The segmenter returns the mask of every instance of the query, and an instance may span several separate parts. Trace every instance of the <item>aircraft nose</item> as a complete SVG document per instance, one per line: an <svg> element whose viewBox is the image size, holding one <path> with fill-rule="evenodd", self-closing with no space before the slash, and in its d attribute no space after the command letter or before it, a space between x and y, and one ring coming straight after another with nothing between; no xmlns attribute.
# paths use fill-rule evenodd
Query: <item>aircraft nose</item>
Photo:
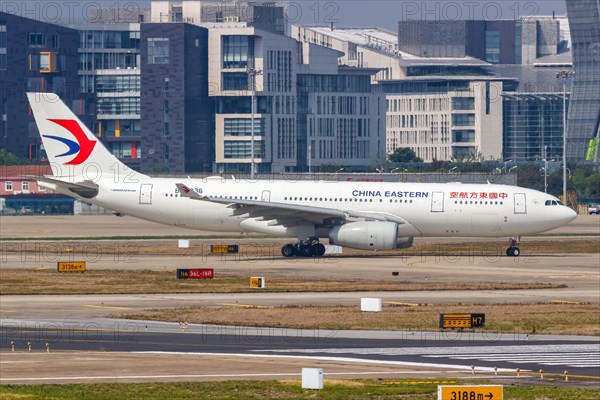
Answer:
<svg viewBox="0 0 600 400"><path fill-rule="evenodd" d="M577 217L577 213L572 209L570 207L564 206L563 205L564 210L563 211L565 222L566 223L568 223L572 221Z"/></svg>

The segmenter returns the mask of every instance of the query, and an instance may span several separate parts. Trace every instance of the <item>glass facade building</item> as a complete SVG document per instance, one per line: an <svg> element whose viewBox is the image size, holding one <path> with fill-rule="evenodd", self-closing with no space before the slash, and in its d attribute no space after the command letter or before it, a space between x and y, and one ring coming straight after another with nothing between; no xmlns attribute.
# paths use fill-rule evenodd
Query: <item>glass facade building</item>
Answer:
<svg viewBox="0 0 600 400"><path fill-rule="evenodd" d="M599 138L600 114L600 0L567 0L567 10L572 42L574 77L571 101L567 126L567 157L569 161L578 161L586 159L591 140ZM590 155L592 160L599 161L598 147Z"/></svg>
<svg viewBox="0 0 600 400"><path fill-rule="evenodd" d="M141 85L140 52L140 23L112 23L110 24L91 24L73 25L79 32L79 45L77 50L79 59L78 70L80 81L79 89L81 98L78 109L81 118L101 139L112 153L132 168L138 169L140 165L142 142L140 125L141 113L140 99Z"/></svg>
<svg viewBox="0 0 600 400"><path fill-rule="evenodd" d="M537 94L517 93L507 93L502 96L503 106L503 159L518 161L542 159L544 155L544 148L546 148L546 159L562 159L563 149L563 95L558 93Z"/></svg>

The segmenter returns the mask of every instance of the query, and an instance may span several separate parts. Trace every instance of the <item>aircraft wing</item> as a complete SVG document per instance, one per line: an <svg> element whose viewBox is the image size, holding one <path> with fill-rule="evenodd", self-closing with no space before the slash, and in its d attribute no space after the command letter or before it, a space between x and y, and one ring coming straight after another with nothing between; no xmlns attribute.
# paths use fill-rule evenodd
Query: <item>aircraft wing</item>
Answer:
<svg viewBox="0 0 600 400"><path fill-rule="evenodd" d="M227 205L234 210L234 215L250 218L259 218L263 220L274 221L272 225L293 225L300 219L326 225L335 225L357 220L388 221L403 224L407 223L404 219L394 214L376 211L359 211L306 205L290 204L266 201L234 199L202 195L189 188L184 184L176 183L182 197L186 197L191 199Z"/></svg>

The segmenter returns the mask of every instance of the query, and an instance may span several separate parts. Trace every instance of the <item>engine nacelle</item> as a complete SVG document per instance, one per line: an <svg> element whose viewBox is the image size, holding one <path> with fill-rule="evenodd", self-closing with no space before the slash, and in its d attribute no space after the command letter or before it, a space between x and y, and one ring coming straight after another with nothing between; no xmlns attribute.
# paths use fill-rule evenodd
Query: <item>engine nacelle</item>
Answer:
<svg viewBox="0 0 600 400"><path fill-rule="evenodd" d="M396 248L398 228L397 224L392 222L366 221L364 222L354 222L343 225L335 226L329 231L329 240L331 244L366 250L392 250Z"/></svg>
<svg viewBox="0 0 600 400"><path fill-rule="evenodd" d="M412 237L398 237L396 245L396 249L406 249L412 247L414 238Z"/></svg>

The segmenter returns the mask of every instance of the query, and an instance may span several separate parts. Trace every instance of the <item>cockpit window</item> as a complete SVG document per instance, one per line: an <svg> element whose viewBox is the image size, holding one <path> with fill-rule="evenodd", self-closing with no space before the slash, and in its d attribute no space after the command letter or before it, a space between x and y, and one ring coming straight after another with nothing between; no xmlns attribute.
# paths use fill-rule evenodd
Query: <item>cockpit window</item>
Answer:
<svg viewBox="0 0 600 400"><path fill-rule="evenodd" d="M545 203L546 206L550 206L563 205L563 203L559 201L555 200L546 200Z"/></svg>
<svg viewBox="0 0 600 400"><path fill-rule="evenodd" d="M557 201L558 205L562 205L560 206L564 205L561 201Z"/></svg>

